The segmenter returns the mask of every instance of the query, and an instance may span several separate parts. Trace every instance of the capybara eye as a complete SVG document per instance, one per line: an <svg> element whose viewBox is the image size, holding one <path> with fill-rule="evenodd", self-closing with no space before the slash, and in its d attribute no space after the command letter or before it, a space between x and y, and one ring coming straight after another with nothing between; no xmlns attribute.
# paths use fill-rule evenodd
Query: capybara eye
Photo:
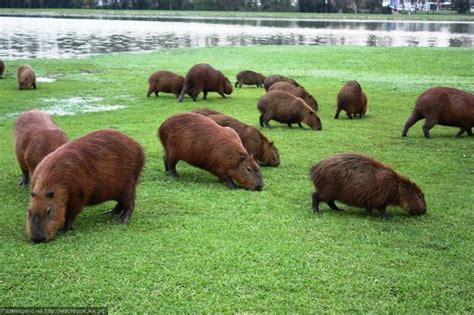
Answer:
<svg viewBox="0 0 474 315"><path fill-rule="evenodd" d="M53 198L54 196L54 192L47 192L46 195L47 198Z"/></svg>
<svg viewBox="0 0 474 315"><path fill-rule="evenodd" d="M32 197L36 197L36 193L32 192L31 191L31 195Z"/></svg>
<svg viewBox="0 0 474 315"><path fill-rule="evenodd" d="M251 168L249 167L247 167L247 171L250 173L251 172Z"/></svg>

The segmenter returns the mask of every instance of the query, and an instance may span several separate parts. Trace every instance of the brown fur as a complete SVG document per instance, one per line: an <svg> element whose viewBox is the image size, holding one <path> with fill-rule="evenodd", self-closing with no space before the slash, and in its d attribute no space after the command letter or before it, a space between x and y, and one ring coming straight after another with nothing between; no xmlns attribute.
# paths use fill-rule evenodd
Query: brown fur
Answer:
<svg viewBox="0 0 474 315"><path fill-rule="evenodd" d="M258 87L262 87L264 83L265 79L265 77L263 74L259 73L249 70L245 70L238 73L236 77L237 82L236 80L235 86L237 89L237 85L241 89L244 84L247 85L255 85Z"/></svg>
<svg viewBox="0 0 474 315"><path fill-rule="evenodd" d="M36 90L36 76L34 71L32 67L28 65L22 65L18 68L17 72L17 76L19 87L20 90L25 89L32 87Z"/></svg>
<svg viewBox="0 0 474 315"><path fill-rule="evenodd" d="M97 204L110 200L116 200L117 204L110 214L120 214L121 222L126 222L132 214L134 207L136 185L145 160L143 148L131 138L115 130L100 130L88 134L64 145L46 157L38 166L33 175L31 187L31 195L27 217L27 229L30 239L34 242L41 242L51 240L61 227L66 231L72 229L76 217L84 206Z"/></svg>
<svg viewBox="0 0 474 315"><path fill-rule="evenodd" d="M265 127L270 128L269 121L273 119L281 123L286 123L290 128L292 123L296 123L302 128L301 122L303 122L313 129L318 130L322 130L322 126L321 121L314 110L308 106L304 100L300 98L283 91L276 90L274 91L270 91L260 98L257 106L261 114L259 119L261 127Z"/></svg>
<svg viewBox="0 0 474 315"><path fill-rule="evenodd" d="M219 112L208 108L198 108L200 109L193 110L193 112L201 115L206 116L222 114L222 113Z"/></svg>
<svg viewBox="0 0 474 315"><path fill-rule="evenodd" d="M369 157L359 154L346 153L334 155L320 162L311 168L310 177L317 190L313 195L313 212L319 212L319 202L326 202L333 210L341 210L335 205L334 200L353 206L365 208L370 212L375 207L384 218L389 216L385 209L389 205L401 206L410 214L423 214L427 211L423 193L419 187L407 178L398 174L391 168Z"/></svg>
<svg viewBox="0 0 474 315"><path fill-rule="evenodd" d="M177 176L176 169L177 162L182 160L192 165L206 170L218 177L223 182L233 189L237 188L235 181L245 188L252 190L262 190L263 182L259 167L243 146L238 134L232 129L228 127L222 127L207 117L194 113L180 113L169 117L159 128L158 135L163 145L165 152L164 157L165 169L173 176Z"/></svg>
<svg viewBox="0 0 474 315"><path fill-rule="evenodd" d="M306 91L304 87L298 87L290 83L281 81L282 82L277 82L271 85L271 86L268 91L279 90L284 91L298 97L302 98L307 104L309 106L314 110L317 111L318 109L318 104L315 98L310 94Z"/></svg>
<svg viewBox="0 0 474 315"><path fill-rule="evenodd" d="M186 76L185 82L179 97L177 101L182 102L185 94L190 95L195 102L197 97L202 91L204 94L202 99L207 99L207 92L217 92L224 98L228 95L232 94L233 88L228 78L224 76L221 72L215 69L210 64L197 64L189 70Z"/></svg>
<svg viewBox="0 0 474 315"><path fill-rule="evenodd" d="M157 96L159 96L159 92L175 94L177 99L183 87L185 81L184 77L178 74L168 71L163 70L161 71L157 71L152 74L148 79L149 87L147 94L148 98L153 92Z"/></svg>
<svg viewBox="0 0 474 315"><path fill-rule="evenodd" d="M406 123L401 136L406 136L409 128L424 117L425 121L423 128L423 132L426 138L429 138L429 130L437 124L446 126L459 127L460 131L455 136L459 137L466 131L468 136L472 136L472 129L474 126L474 94L453 88L443 87L436 87L428 90L418 97L413 111Z"/></svg>
<svg viewBox="0 0 474 315"><path fill-rule="evenodd" d="M22 172L22 179L19 185L27 185L31 176L39 163L49 154L68 141L67 137L63 130L58 127L47 113L36 110L24 112L16 119L14 126L14 139L16 156Z"/></svg>
<svg viewBox="0 0 474 315"><path fill-rule="evenodd" d="M1 59L0 62L0 79L4 78L3 77L3 74L5 70L5 65L3 61Z"/></svg>
<svg viewBox="0 0 474 315"><path fill-rule="evenodd" d="M299 87L301 85L294 80L284 76L278 75L272 75L267 77L266 78L264 82L264 87L266 91L269 91L269 89L274 83L279 82L287 82L294 85L295 86Z"/></svg>
<svg viewBox="0 0 474 315"><path fill-rule="evenodd" d="M267 138L256 128L250 125L245 124L234 118L221 114L216 114L207 116L221 126L224 127L229 127L236 131L240 138L244 147L247 151L261 166L278 166L280 162L280 159L278 150L271 141Z"/></svg>
<svg viewBox="0 0 474 315"><path fill-rule="evenodd" d="M366 114L367 110L367 98L366 94L362 90L360 84L356 81L348 81L341 89L337 95L337 108L335 116L335 120L339 118L339 113L343 110L345 110L349 118L352 119L354 115L360 114L359 115L360 118Z"/></svg>

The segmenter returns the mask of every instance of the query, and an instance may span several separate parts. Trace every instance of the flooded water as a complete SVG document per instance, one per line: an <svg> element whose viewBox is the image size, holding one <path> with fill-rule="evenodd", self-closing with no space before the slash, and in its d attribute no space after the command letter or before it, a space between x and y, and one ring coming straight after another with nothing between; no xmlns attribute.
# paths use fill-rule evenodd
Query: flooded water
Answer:
<svg viewBox="0 0 474 315"><path fill-rule="evenodd" d="M452 22L370 21L319 21L304 19L264 19L190 18L157 18L153 20L105 19L39 18L29 17L0 17L0 59L41 58L71 57L114 52L135 52L184 47L268 45L339 45L362 46L409 46L432 47L474 47L474 22Z"/></svg>

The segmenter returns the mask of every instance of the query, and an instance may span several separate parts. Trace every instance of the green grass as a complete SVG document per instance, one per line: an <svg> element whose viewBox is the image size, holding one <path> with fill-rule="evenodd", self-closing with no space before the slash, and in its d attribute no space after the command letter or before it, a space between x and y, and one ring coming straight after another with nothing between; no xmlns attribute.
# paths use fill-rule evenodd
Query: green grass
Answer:
<svg viewBox="0 0 474 315"><path fill-rule="evenodd" d="M185 16L205 17L248 18L293 18L316 19L343 19L351 20L355 19L370 20L423 20L427 21L431 20L436 21L444 20L449 21L474 21L474 14L470 13L466 14L459 14L454 11L426 12L409 15L405 13L393 15L379 14L326 13L311 13L289 12L250 12L228 11L186 11L150 10L116 10L82 9L9 9L1 8L0 15L13 14L35 15L37 14L55 16L67 16L71 15L76 16L93 16L97 15L114 16L160 17L169 16L174 17Z"/></svg>
<svg viewBox="0 0 474 315"><path fill-rule="evenodd" d="M430 86L443 85L474 91L472 49L447 48L305 47L261 46L169 50L145 54L112 54L88 58L51 60L36 59L7 62L7 78L0 82L0 174L2 185L0 192L0 306L108 306L111 313L152 312L174 313L189 312L256 312L441 313L474 312L473 223L474 144L472 137L453 138L458 129L439 126L432 129L430 141L423 137L420 122L410 129L409 138L401 138L400 133L418 95ZM145 147L147 162L138 188L135 213L128 224L122 225L100 214L113 206L111 202L84 209L77 219L75 231L57 235L51 243L32 245L25 234L25 212L28 201L28 190L18 186L20 173L13 151L11 113L50 106L44 99L56 98L59 105L72 97L102 97L95 103L128 106L122 110L55 117L56 122L72 139L96 129L117 128L139 141ZM284 126L273 122L274 129L262 130L279 147L282 163L278 168L262 168L265 184L262 193L228 189L209 174L182 162L178 164L179 179L173 180L163 171L161 146L155 136L157 128L170 114L209 106L257 127L258 117L256 102L265 91L251 87L239 88L226 100L211 92L207 101L177 103L171 95L146 98L147 78L156 69L168 69L184 74L192 64L210 62L232 79L239 70L254 69L266 74L277 73L290 76L302 83L318 99L323 127L321 132ZM424 190L428 206L427 215L412 218L398 208L390 207L393 219L385 221L350 206L342 213L335 213L323 204L320 216L311 212L311 193L315 190L308 178L309 167L334 153L350 151L366 153L390 165L416 182ZM357 78L368 95L369 113L363 120L333 119L336 95L343 82ZM39 83L36 91L18 91L13 72L20 63L30 63L41 77L57 77L54 83Z"/></svg>

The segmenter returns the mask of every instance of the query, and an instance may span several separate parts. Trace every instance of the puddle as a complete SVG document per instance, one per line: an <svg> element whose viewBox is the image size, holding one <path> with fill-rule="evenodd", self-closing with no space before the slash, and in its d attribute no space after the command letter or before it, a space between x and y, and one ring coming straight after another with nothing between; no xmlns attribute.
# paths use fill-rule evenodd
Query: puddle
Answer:
<svg viewBox="0 0 474 315"><path fill-rule="evenodd" d="M51 83L56 81L56 79L55 78L41 77L37 77L36 80L37 82L44 83Z"/></svg>

